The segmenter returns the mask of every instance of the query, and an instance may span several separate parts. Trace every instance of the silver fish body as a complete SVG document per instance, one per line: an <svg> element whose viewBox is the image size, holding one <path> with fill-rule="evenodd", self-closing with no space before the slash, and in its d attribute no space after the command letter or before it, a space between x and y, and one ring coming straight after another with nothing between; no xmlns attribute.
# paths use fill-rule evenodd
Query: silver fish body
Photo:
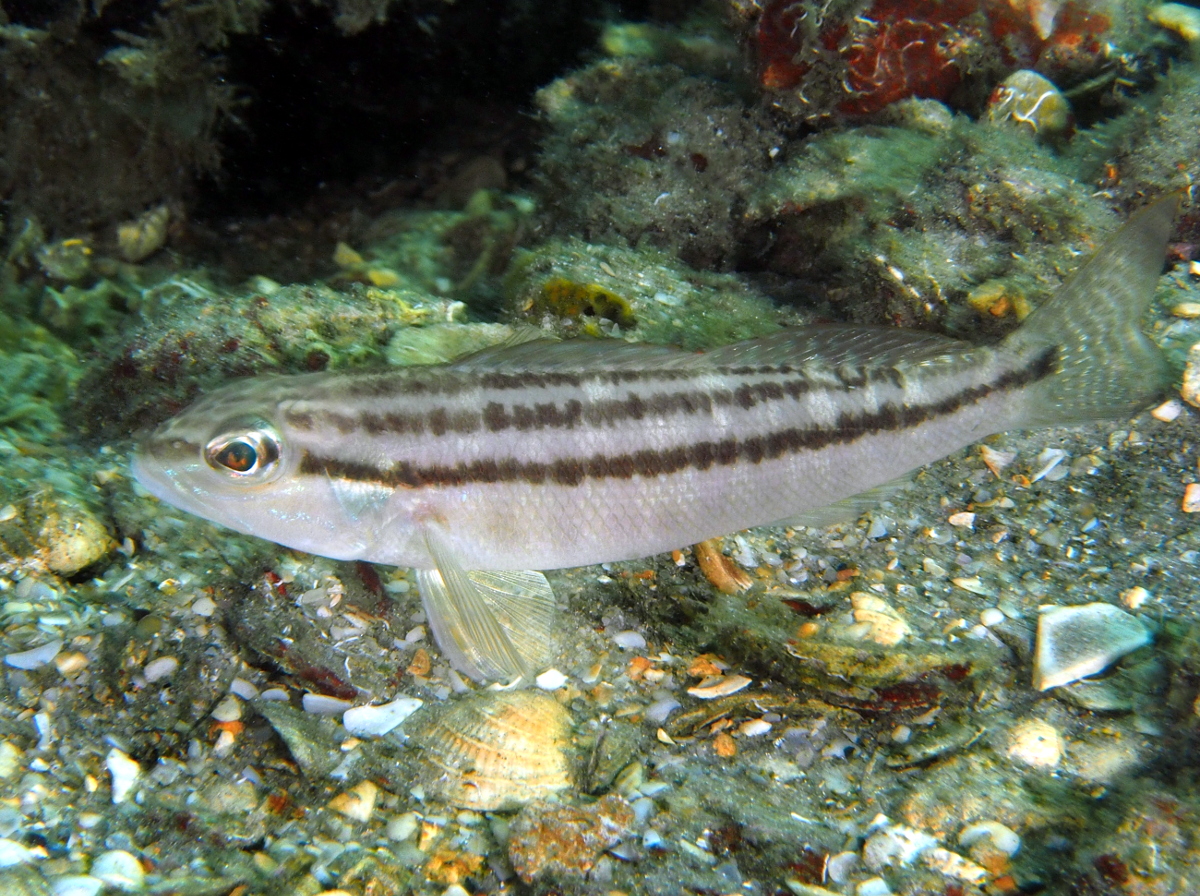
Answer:
<svg viewBox="0 0 1200 896"><path fill-rule="evenodd" d="M541 570L646 556L738 530L792 518L880 485L993 432L1131 414L1160 394L1168 377L1161 355L1137 328L1159 272L1176 203L1165 199L1138 215L1019 330L996 347L977 347L929 334L874 328L830 327L791 331L698 354L621 342L531 343L486 351L447 365L392 370L265 377L230 383L163 425L135 453L137 479L161 499L239 531L326 556L416 567L435 633L457 666L480 679L527 673L530 664L510 642L525 630L524 606L548 619L554 599L530 574L492 575L489 571Z"/></svg>

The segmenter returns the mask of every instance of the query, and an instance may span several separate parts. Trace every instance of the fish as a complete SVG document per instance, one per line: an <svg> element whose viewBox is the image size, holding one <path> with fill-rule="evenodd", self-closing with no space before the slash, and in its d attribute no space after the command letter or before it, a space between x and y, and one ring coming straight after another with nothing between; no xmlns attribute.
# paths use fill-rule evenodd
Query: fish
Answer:
<svg viewBox="0 0 1200 896"><path fill-rule="evenodd" d="M158 499L234 530L325 557L412 567L434 638L453 667L478 682L528 683L552 645L557 603L543 571L636 559L758 526L799 520L878 488L990 434L1132 416L1160 397L1173 379L1167 360L1139 326L1161 272L1179 197L1162 198L1137 213L1011 334L995 345L976 345L935 334L893 328L831 325L797 328L700 352L616 340L539 340L490 348L445 364L390 369L261 376L236 380L204 396L139 442L131 463L136 480Z"/></svg>

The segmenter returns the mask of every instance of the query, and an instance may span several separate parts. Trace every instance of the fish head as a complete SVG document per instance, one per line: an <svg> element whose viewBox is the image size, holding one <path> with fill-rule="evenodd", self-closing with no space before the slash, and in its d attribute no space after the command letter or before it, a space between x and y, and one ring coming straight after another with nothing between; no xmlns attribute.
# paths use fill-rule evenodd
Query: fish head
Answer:
<svg viewBox="0 0 1200 896"><path fill-rule="evenodd" d="M205 396L143 438L133 454L132 469L136 480L154 496L178 508L237 531L313 553L340 559L362 558L367 549L360 527L346 526L339 515L326 512L331 503L313 491L323 486L301 472L302 451L295 433L288 429L284 412L305 377L267 376L236 381Z"/></svg>

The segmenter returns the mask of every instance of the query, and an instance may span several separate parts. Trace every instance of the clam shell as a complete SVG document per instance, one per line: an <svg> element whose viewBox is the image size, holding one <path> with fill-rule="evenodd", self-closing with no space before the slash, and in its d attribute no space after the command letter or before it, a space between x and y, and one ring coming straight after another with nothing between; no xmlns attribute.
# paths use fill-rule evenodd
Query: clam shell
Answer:
<svg viewBox="0 0 1200 896"><path fill-rule="evenodd" d="M570 752L571 716L552 696L537 690L514 691L486 691L470 695L439 711L415 717L409 739L423 750L421 781L427 797L441 800L457 807L481 811L511 810L574 786Z"/></svg>

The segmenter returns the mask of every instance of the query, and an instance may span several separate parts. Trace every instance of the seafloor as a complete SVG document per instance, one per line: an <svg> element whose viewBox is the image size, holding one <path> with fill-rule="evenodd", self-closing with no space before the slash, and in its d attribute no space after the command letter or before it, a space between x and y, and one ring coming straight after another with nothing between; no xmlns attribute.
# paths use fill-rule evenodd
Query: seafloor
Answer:
<svg viewBox="0 0 1200 896"><path fill-rule="evenodd" d="M675 894L1164 896L1200 892L1200 492L1196 443L1200 366L1200 7L1137 1L917 0L589 4L263 3L0 4L0 223L0 894ZM1104 424L1005 434L959 449L837 525L762 528L646 560L547 573L563 610L551 669L525 691L484 690L453 672L431 638L410 571L304 555L194 518L149 496L132 481L128 458L138 435L232 376L444 361L526 331L709 347L809 322L889 323L989 342L1011 330L1140 205L1176 189L1182 207L1145 329L1170 357L1177 381L1145 414ZM1048 608L1080 606L1084 620L1056 641L1038 626Z"/></svg>

